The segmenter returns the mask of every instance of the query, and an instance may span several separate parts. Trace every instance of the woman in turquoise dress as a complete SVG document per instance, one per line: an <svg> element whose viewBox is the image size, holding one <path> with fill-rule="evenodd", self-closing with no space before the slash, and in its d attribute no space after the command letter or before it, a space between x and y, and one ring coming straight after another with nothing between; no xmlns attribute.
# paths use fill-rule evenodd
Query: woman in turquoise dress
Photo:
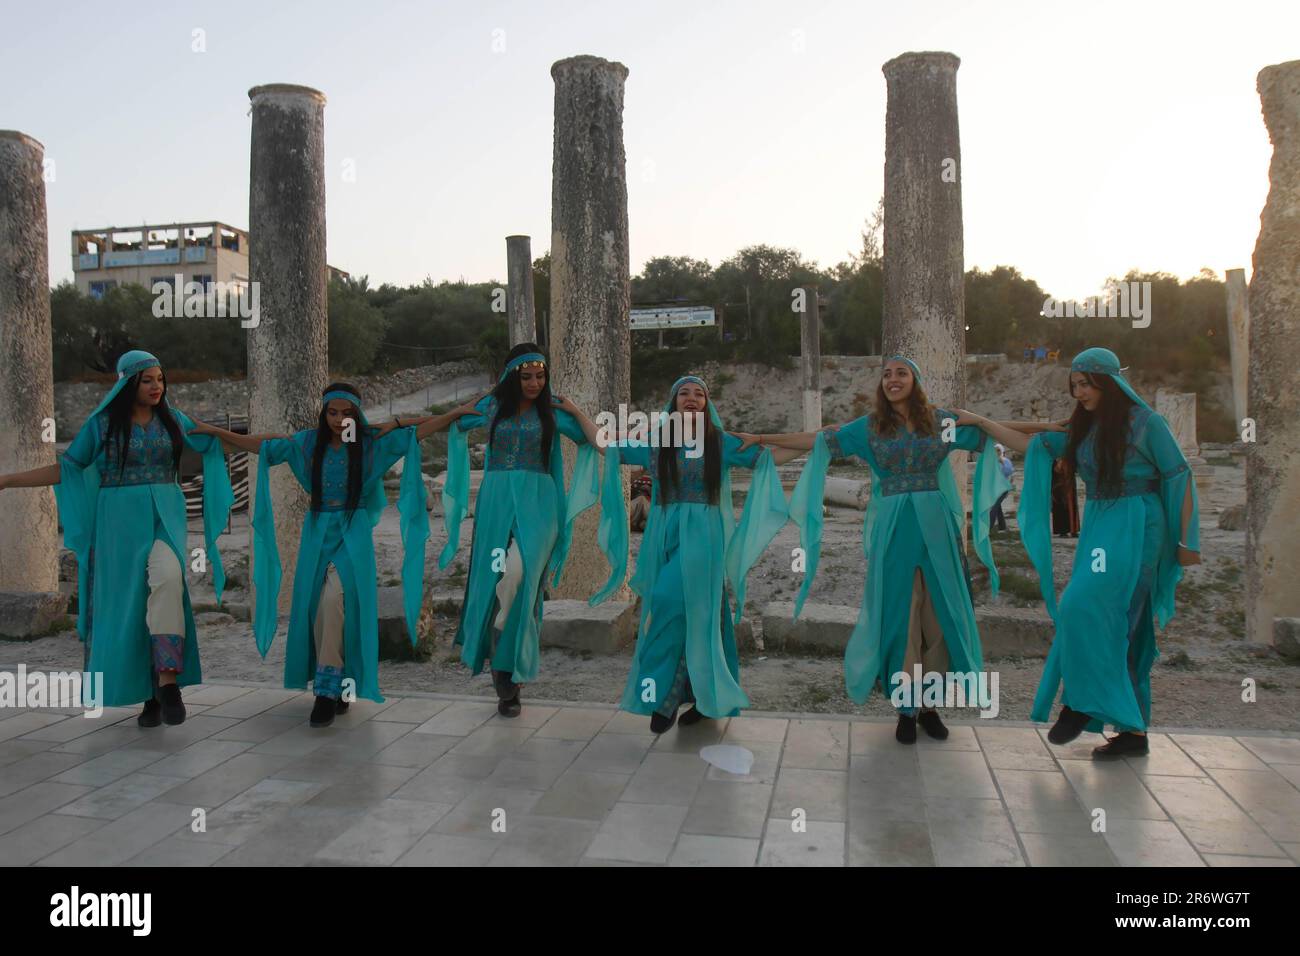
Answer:
<svg viewBox="0 0 1300 956"><path fill-rule="evenodd" d="M977 428L957 426L955 415L928 403L918 367L909 359L896 355L884 362L872 412L837 428L814 433L744 436L745 440L812 451L790 500L791 518L800 526L807 571L794 607L797 619L816 573L821 543L823 488L830 460L854 455L866 462L871 472L872 491L864 522L863 541L867 570L861 610L845 651L845 674L849 697L864 704L878 682L899 712L895 738L905 745L915 743L917 722L931 736L942 740L948 735L934 704L955 700L959 682L967 706L988 706L981 647L962 542L965 512L947 457L955 451L980 452L974 480L972 529L976 554L989 569L993 594L999 585L989 540L989 513L1008 485L989 442Z"/></svg>
<svg viewBox="0 0 1300 956"><path fill-rule="evenodd" d="M735 595L735 620L742 614L747 572L787 520L784 496L774 465L798 456L801 452L782 449L774 453L754 447L742 450L740 439L726 431L702 379L689 374L675 382L662 412L678 414L655 432L657 447L626 435L600 437L595 425L584 413L566 403L605 458L600 541L613 570L608 583L589 600L594 607L620 587L626 572L629 526L619 472L622 463L647 469L652 479L651 506L631 587L642 599L635 654L620 705L626 711L649 716L652 733L662 734L673 725L682 702L695 705L680 717L682 724L735 715L750 704L741 687L733 618L724 585L729 583ZM739 524L734 518L730 473L736 466L755 470Z"/></svg>
<svg viewBox="0 0 1300 956"><path fill-rule="evenodd" d="M1147 754L1151 702L1150 672L1156 658L1155 621L1163 628L1173 616L1175 591L1184 566L1199 563L1199 512L1195 484L1185 458L1168 425L1127 383L1113 351L1093 347L1078 354L1071 365L1070 390L1077 404L1065 431L1046 430L1034 435L963 412L962 420L976 425L1026 455L1023 489L1018 515L1022 541L1039 576L1043 598L1057 628L1030 716L1045 722L1063 685L1061 714L1047 737L1056 745L1070 742L1086 729L1098 733L1109 723L1118 733L1092 752L1098 759ZM1050 486L1054 460L1065 460L1084 482L1087 496L1071 577L1057 605L1053 581L1050 518Z"/></svg>
<svg viewBox="0 0 1300 956"><path fill-rule="evenodd" d="M444 569L455 556L469 499L468 431L486 428L488 437L483 476L477 499L469 568L455 644L462 646L461 660L477 675L489 664L501 716L514 718L521 712L520 687L537 677L546 579L558 586L567 555L573 519L596 502L598 483L595 453L575 419L550 392L546 359L533 342L514 346L496 386L449 430L448 471L443 497L447 540L438 563ZM571 482L566 493L561 436L579 445Z"/></svg>
<svg viewBox="0 0 1300 956"><path fill-rule="evenodd" d="M85 672L102 674L104 706L121 706L145 702L137 723L143 727L182 723L186 714L179 687L202 682L194 618L184 571L189 565L185 498L178 481L182 448L202 454L205 560L212 568L217 601L221 601L226 578L216 540L225 527L233 497L221 442L197 433L194 421L168 403L165 376L155 356L133 349L117 361L117 382L88 418L58 464L0 478L0 488L53 485L66 545L78 559L78 633L84 643Z"/></svg>
<svg viewBox="0 0 1300 956"><path fill-rule="evenodd" d="M282 569L276 540L269 468L286 463L301 486L311 494L311 506L303 523L294 577L284 675L284 687L304 690L311 681L315 700L309 723L315 727L329 726L354 695L379 702L377 579L373 532L387 503L383 485L384 476L400 459L404 464L397 502L404 553L402 581L406 625L414 645L422 598L425 545L429 533L418 441L440 427L445 428L458 412L426 420L418 429L395 422L383 429L370 426L363 413L357 388L340 381L326 387L316 428L262 441L231 434L207 425L207 430L259 456L253 521L256 604L254 631L258 649L264 658L276 634Z"/></svg>

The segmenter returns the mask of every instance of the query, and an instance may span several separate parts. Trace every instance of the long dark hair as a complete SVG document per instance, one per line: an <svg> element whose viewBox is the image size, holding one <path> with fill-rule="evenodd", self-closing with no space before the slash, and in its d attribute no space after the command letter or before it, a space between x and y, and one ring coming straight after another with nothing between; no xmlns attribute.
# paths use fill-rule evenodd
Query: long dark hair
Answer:
<svg viewBox="0 0 1300 956"><path fill-rule="evenodd" d="M143 371L132 376L106 408L109 419L104 445L116 445L120 477L124 472L129 451L134 409ZM172 465L173 479L179 475L183 444L181 431L166 401L166 376L162 373L163 394L154 411L168 433L172 447Z"/></svg>
<svg viewBox="0 0 1300 956"><path fill-rule="evenodd" d="M935 411L919 381L913 375L913 388L907 400L909 417L916 434L931 437L935 437ZM894 436L905 425L903 418L895 409L886 396L882 379L877 386L875 398L875 410L872 420L876 433L882 436Z"/></svg>
<svg viewBox="0 0 1300 956"><path fill-rule="evenodd" d="M359 417L355 420L356 440L344 443L348 456L348 478L346 502L347 518L349 522L359 504L362 488L362 476L364 444L369 438ZM327 413L327 402L323 401L319 416L312 456L311 475L311 511L320 513L322 506L322 473L325 450L333 437L333 431L328 424ZM346 391L359 397L359 390L348 382L334 382L325 387L322 395L335 391ZM361 410L357 408L358 416Z"/></svg>
<svg viewBox="0 0 1300 956"><path fill-rule="evenodd" d="M1078 401L1069 421L1069 438L1064 458L1072 472L1077 471L1077 450L1095 423L1096 427L1095 445L1098 468L1098 497L1113 497L1122 485L1122 472L1128 443L1130 412L1135 402L1120 389L1110 374L1084 372L1086 381L1101 391L1101 399L1096 412L1090 412Z"/></svg>
<svg viewBox="0 0 1300 956"><path fill-rule="evenodd" d="M659 505L665 506L678 496L680 489L677 448L684 436L677 436L675 424L679 418L669 418L664 421L660 429L658 460L658 471L660 479ZM704 481L709 503L719 505L722 454L721 447L721 436L712 424L709 405L711 401L706 392L706 405L703 410L704 430ZM674 392L669 411L677 411L677 397ZM685 420L683 415L679 421L685 428Z"/></svg>
<svg viewBox="0 0 1300 956"><path fill-rule="evenodd" d="M497 410L491 425L489 437L489 446L493 444L498 421L518 414L522 395L519 369L515 369L491 391L497 402ZM541 453L544 468L550 471L550 453L556 426L548 366L548 372L539 395L533 403L542 427ZM520 355L542 352L536 343L524 342L511 349L507 357L507 363Z"/></svg>

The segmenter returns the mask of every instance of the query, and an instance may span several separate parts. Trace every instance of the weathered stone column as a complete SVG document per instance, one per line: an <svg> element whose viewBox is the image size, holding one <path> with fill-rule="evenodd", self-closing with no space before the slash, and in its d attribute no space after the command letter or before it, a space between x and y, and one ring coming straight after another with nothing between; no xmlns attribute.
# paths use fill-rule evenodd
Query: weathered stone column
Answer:
<svg viewBox="0 0 1300 956"><path fill-rule="evenodd" d="M820 348L820 323L818 290L816 286L806 286L801 288L803 295L803 311L801 315L801 381L803 405L803 431L816 431L822 427L820 372L821 363Z"/></svg>
<svg viewBox="0 0 1300 956"><path fill-rule="evenodd" d="M883 68L887 84L883 250L883 280L884 290L882 358L900 353L914 360L920 368L925 393L934 404L949 408L964 407L966 370L964 354L964 263L959 130L955 80L960 58L945 52L906 53L887 62ZM954 477L965 502L969 503L964 455L951 457Z"/></svg>
<svg viewBox="0 0 1300 956"><path fill-rule="evenodd" d="M54 444L42 440L44 420L54 416L47 221L43 144L20 132L0 129L0 473L30 470L55 463ZM3 491L0 509L0 591L58 592L59 542L54 498L50 488L28 488ZM56 422L58 439L72 439L82 422Z"/></svg>
<svg viewBox="0 0 1300 956"><path fill-rule="evenodd" d="M1300 460L1300 59L1264 68L1256 78L1264 119L1274 149L1269 169L1270 191L1261 216L1261 229L1254 252L1249 298L1250 338L1248 405L1257 428L1257 441L1250 447L1247 463L1247 639L1263 643L1273 641L1274 618L1300 618L1300 538L1300 470L1294 464Z"/></svg>
<svg viewBox="0 0 1300 956"><path fill-rule="evenodd" d="M323 123L324 95L313 89L283 83L251 88L252 118L250 183L249 189L250 281L260 290L258 325L248 328L248 368L251 432L290 432L317 425L321 394L328 377L327 320L326 225ZM280 595L281 611L289 607L301 528L310 499L286 468L272 470L271 491L275 511L277 540L285 576Z"/></svg>
<svg viewBox="0 0 1300 956"><path fill-rule="evenodd" d="M1234 405L1234 428L1240 435L1242 419L1247 416L1248 403L1247 398L1249 359L1249 329L1250 325L1249 292L1243 268L1227 270L1226 275L1227 316Z"/></svg>
<svg viewBox="0 0 1300 956"><path fill-rule="evenodd" d="M555 393L569 396L593 418L601 411L617 412L619 404L630 402L630 276L625 155L622 122L624 84L629 71L624 65L591 56L578 56L556 62L550 71L555 84L552 210L550 353ZM560 597L586 598L605 582L609 569L596 544L597 509L593 509L576 522ZM566 441L566 464L571 465L574 452Z"/></svg>
<svg viewBox="0 0 1300 956"><path fill-rule="evenodd" d="M508 276L507 293L507 309L509 340L511 347L524 342L538 342L534 300L534 287L532 271L531 242L529 236L516 235L507 237Z"/></svg>

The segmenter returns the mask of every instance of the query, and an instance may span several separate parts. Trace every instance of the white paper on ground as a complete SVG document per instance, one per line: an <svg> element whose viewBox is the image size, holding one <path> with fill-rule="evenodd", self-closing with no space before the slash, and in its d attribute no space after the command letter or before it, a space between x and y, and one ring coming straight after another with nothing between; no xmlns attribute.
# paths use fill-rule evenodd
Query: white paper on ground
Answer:
<svg viewBox="0 0 1300 956"><path fill-rule="evenodd" d="M719 744L703 747L699 754L702 759L716 767L730 773L740 775L747 775L753 766L754 754L746 748L740 746Z"/></svg>

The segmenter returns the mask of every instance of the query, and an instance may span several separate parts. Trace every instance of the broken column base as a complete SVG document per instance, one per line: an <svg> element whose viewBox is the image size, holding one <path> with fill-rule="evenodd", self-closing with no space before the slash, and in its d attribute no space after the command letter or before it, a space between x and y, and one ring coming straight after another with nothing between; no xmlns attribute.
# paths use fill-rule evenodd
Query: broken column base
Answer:
<svg viewBox="0 0 1300 956"><path fill-rule="evenodd" d="M56 626L65 618L69 601L68 596L60 591L47 592L0 592L0 637L12 639L29 640L48 635L56 630Z"/></svg>
<svg viewBox="0 0 1300 956"><path fill-rule="evenodd" d="M762 616L764 645L767 650L824 652L833 651L844 652L859 614L859 607L806 603L798 621L792 620L793 603L776 602L765 605ZM1046 657L1054 632L1053 623L1044 611L1031 608L985 607L975 609L984 657L1019 656Z"/></svg>
<svg viewBox="0 0 1300 956"><path fill-rule="evenodd" d="M1279 654L1285 658L1295 661L1300 659L1300 618L1290 618L1283 617L1274 619L1273 643Z"/></svg>

